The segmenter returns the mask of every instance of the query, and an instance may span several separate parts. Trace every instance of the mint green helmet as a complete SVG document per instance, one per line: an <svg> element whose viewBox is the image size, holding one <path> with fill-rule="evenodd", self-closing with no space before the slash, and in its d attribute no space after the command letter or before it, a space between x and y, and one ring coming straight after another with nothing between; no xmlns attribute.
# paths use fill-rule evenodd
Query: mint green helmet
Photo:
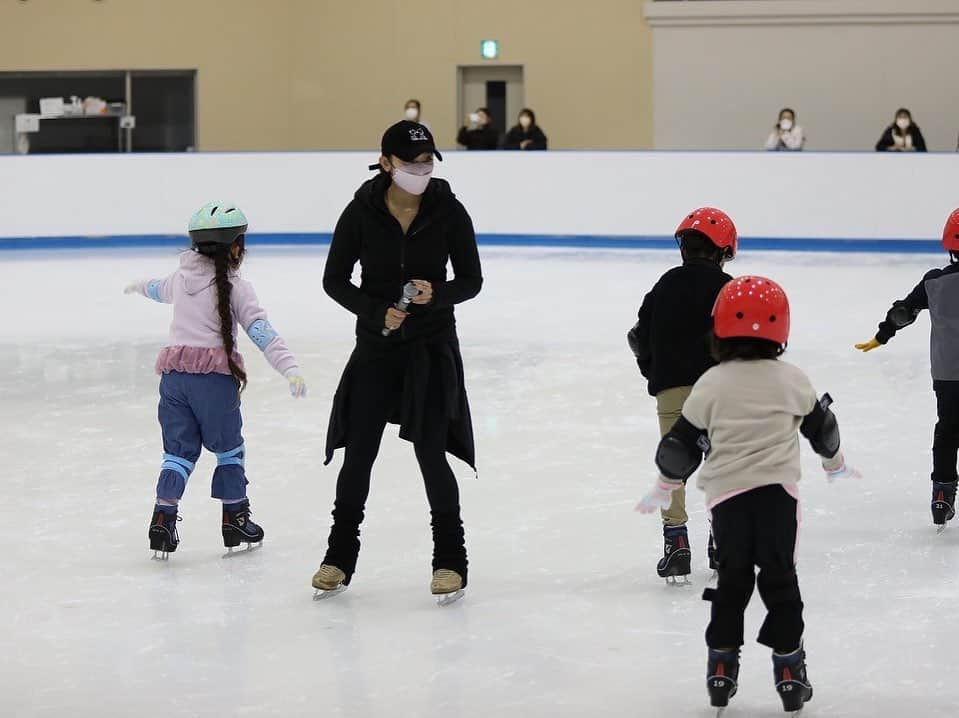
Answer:
<svg viewBox="0 0 959 718"><path fill-rule="evenodd" d="M225 201L219 202L214 201L206 204L197 211L191 218L189 224L189 233L193 248L203 254L213 254L219 246L229 246L247 231L248 221L245 215L234 203Z"/></svg>

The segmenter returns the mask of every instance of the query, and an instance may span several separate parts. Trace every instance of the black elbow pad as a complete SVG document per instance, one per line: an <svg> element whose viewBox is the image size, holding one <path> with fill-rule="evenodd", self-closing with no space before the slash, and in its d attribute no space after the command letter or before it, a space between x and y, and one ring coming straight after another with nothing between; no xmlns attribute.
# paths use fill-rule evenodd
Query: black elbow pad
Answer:
<svg viewBox="0 0 959 718"><path fill-rule="evenodd" d="M627 334L627 341L629 346L635 357L640 357L640 350L638 332L638 324L631 328Z"/></svg>
<svg viewBox="0 0 959 718"><path fill-rule="evenodd" d="M698 468L702 461L703 453L708 453L709 445L705 432L696 428L685 419L681 417L671 431L661 440L656 453L656 462L657 466L664 476L670 479L686 481Z"/></svg>
<svg viewBox="0 0 959 718"><path fill-rule="evenodd" d="M918 316L919 312L911 310L904 301L896 301L887 314L886 320L898 330L906 327L912 324Z"/></svg>
<svg viewBox="0 0 959 718"><path fill-rule="evenodd" d="M812 447L816 453L825 458L832 458L838 453L840 446L840 433L836 417L830 408L832 400L829 394L824 394L822 398L814 407L813 411L805 417L800 429L802 434L809 440Z"/></svg>

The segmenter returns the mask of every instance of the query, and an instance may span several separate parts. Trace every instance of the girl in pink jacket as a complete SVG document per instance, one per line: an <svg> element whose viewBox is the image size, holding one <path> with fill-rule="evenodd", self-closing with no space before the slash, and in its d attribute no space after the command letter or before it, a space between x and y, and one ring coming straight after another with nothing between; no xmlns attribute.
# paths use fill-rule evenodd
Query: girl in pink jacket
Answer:
<svg viewBox="0 0 959 718"><path fill-rule="evenodd" d="M212 478L212 496L223 503L222 536L229 553L243 541L250 547L263 541L264 530L251 520L244 467L244 444L241 433L240 394L248 382L242 358L236 350L236 329L239 324L275 369L288 379L292 396L303 397L307 389L291 351L270 324L250 283L238 276L245 251L244 237L249 223L241 210L227 202L212 202L203 206L190 220L191 250L180 255L180 268L165 278L132 282L124 292L141 294L158 302L174 304L169 343L159 354L155 370L161 375L158 417L161 425L164 453L156 494L156 503L148 534L154 558L166 559L179 546L177 506L203 446L216 455L218 464Z"/></svg>

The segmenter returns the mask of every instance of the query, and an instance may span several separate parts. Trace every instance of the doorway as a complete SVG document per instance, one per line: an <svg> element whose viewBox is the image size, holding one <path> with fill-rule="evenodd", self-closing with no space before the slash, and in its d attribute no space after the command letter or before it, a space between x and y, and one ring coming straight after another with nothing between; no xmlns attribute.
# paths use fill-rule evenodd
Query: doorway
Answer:
<svg viewBox="0 0 959 718"><path fill-rule="evenodd" d="M457 72L458 119L461 124L466 116L480 107L487 107L490 111L493 124L501 138L512 127L525 103L523 66L487 65L459 66Z"/></svg>

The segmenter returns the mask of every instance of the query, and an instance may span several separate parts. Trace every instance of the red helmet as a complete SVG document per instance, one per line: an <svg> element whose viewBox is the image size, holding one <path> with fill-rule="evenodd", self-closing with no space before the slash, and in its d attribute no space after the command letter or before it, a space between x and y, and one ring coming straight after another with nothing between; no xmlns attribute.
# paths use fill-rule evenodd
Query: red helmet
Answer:
<svg viewBox="0 0 959 718"><path fill-rule="evenodd" d="M952 212L948 218L944 228L942 242L945 249L949 251L959 251L959 208Z"/></svg>
<svg viewBox="0 0 959 718"><path fill-rule="evenodd" d="M681 243L681 235L688 230L695 230L706 236L716 247L726 250L729 259L733 258L737 252L738 242L738 235L734 224L729 216L721 210L709 207L703 207L692 211L684 219L675 232L676 239Z"/></svg>
<svg viewBox="0 0 959 718"><path fill-rule="evenodd" d="M744 276L729 281L720 292L713 309L714 331L717 338L762 338L784 346L788 341L790 325L790 313L788 299L783 289L775 282L759 276Z"/></svg>

